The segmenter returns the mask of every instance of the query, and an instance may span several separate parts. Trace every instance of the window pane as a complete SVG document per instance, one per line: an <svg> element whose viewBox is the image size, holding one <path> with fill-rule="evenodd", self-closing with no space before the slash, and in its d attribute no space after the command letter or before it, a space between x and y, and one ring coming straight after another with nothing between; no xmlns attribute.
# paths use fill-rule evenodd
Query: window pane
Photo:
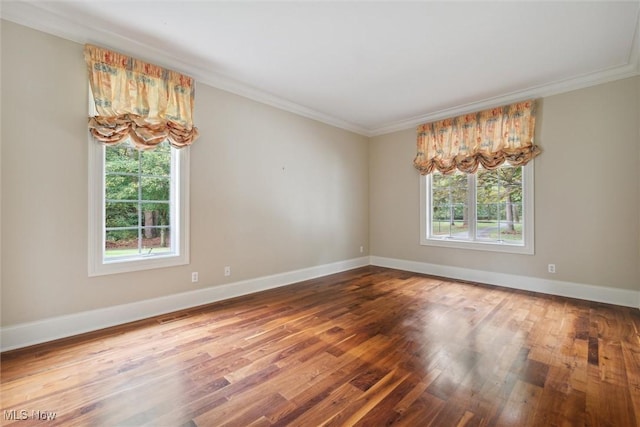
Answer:
<svg viewBox="0 0 640 427"><path fill-rule="evenodd" d="M106 231L105 246L105 258L137 255L139 253L138 248L138 232L137 228L132 230L118 230Z"/></svg>
<svg viewBox="0 0 640 427"><path fill-rule="evenodd" d="M119 145L107 146L105 148L105 172L113 172L136 173L138 172L138 162L139 152L132 147L126 144L117 144Z"/></svg>
<svg viewBox="0 0 640 427"><path fill-rule="evenodd" d="M170 176L171 168L171 148L165 141L153 150L141 152L141 172L143 175Z"/></svg>
<svg viewBox="0 0 640 427"><path fill-rule="evenodd" d="M170 201L170 177L163 178L141 177L142 195L142 200L166 201Z"/></svg>
<svg viewBox="0 0 640 427"><path fill-rule="evenodd" d="M453 208L454 216L454 220L452 223L452 232L451 236L455 238L462 239L469 239L468 210L466 205L455 205Z"/></svg>
<svg viewBox="0 0 640 427"><path fill-rule="evenodd" d="M496 194L492 193L493 197L486 196L484 199L486 203L480 203L480 195L478 195L478 202L476 208L476 216L477 220L476 227L476 239L494 239L497 234L499 214L499 207L497 203L491 203L491 200L497 199Z"/></svg>
<svg viewBox="0 0 640 427"><path fill-rule="evenodd" d="M432 194L432 198L433 202L432 203L434 207L441 206L448 206L450 201L449 195L450 193L448 188L443 188L445 189L440 189L434 190Z"/></svg>
<svg viewBox="0 0 640 427"><path fill-rule="evenodd" d="M432 184L434 188L447 187L448 187L450 180L450 176L446 176L436 172L435 171L432 175Z"/></svg>
<svg viewBox="0 0 640 427"><path fill-rule="evenodd" d="M164 226L168 226L170 223L170 211L168 203L141 203L142 211L142 227Z"/></svg>
<svg viewBox="0 0 640 427"><path fill-rule="evenodd" d="M146 248L153 248L170 247L169 235L170 217L169 203L162 204L158 203L142 203L142 222L143 246Z"/></svg>
<svg viewBox="0 0 640 427"><path fill-rule="evenodd" d="M459 172L456 172L448 177L450 180L450 185L456 187L462 187L466 188L468 180L467 179L467 175Z"/></svg>
<svg viewBox="0 0 640 427"><path fill-rule="evenodd" d="M139 225L138 208L138 204L129 202L106 202L105 221L105 225L107 228L120 227L136 227Z"/></svg>
<svg viewBox="0 0 640 427"><path fill-rule="evenodd" d="M423 221L428 220L426 233L421 236L421 244L448 247L456 247L494 251L533 254L533 239L529 240L524 237L526 231L528 236L532 236L533 224L525 223L526 211L532 203L527 192L532 190L533 178L532 166L522 167L515 167L505 164L494 170L485 170L481 166L475 174L464 174L457 172L445 176L437 172L425 177L427 192L421 196L421 213Z"/></svg>
<svg viewBox="0 0 640 427"><path fill-rule="evenodd" d="M148 255L171 252L171 248L170 229L167 227L146 227L142 229L143 237L142 243L143 249L143 254Z"/></svg>
<svg viewBox="0 0 640 427"><path fill-rule="evenodd" d="M468 182L467 175L460 173L445 176L441 174L437 173L432 175L432 214L431 235L442 237L446 236L458 239L468 239L468 207L467 203L468 197L467 184Z"/></svg>
<svg viewBox="0 0 640 427"><path fill-rule="evenodd" d="M518 203L522 202L522 184L506 185L504 189L504 201L507 202Z"/></svg>
<svg viewBox="0 0 640 427"><path fill-rule="evenodd" d="M477 217L476 238L482 240L509 241L513 243L522 242L522 227L520 222L522 217L522 198L523 194L522 183L522 167L512 167L507 164L495 170L491 171L482 169L478 170L476 187L477 195L476 219Z"/></svg>
<svg viewBox="0 0 640 427"><path fill-rule="evenodd" d="M433 211L432 230L432 235L439 236L446 236L450 235L450 210L447 205L443 207L434 207Z"/></svg>
<svg viewBox="0 0 640 427"><path fill-rule="evenodd" d="M498 203L499 203L501 190L500 186L500 182L497 171L492 171L481 168L478 171L476 181L476 239L483 240L495 240L499 233L499 217L500 209Z"/></svg>
<svg viewBox="0 0 640 427"><path fill-rule="evenodd" d="M478 204L484 204L494 202L499 199L499 187L496 185L491 185L490 183L484 182L482 186L478 185L477 190L477 200Z"/></svg>
<svg viewBox="0 0 640 427"><path fill-rule="evenodd" d="M513 243L522 242L522 203L507 203L503 206L505 219L501 228L500 239Z"/></svg>
<svg viewBox="0 0 640 427"><path fill-rule="evenodd" d="M153 255L171 251L170 227L171 167L172 148L164 142L154 150L140 152L125 144L105 148L105 258ZM144 202L146 200L155 202L154 203Z"/></svg>
<svg viewBox="0 0 640 427"><path fill-rule="evenodd" d="M105 177L105 196L107 200L138 200L138 176L133 176L111 175L107 174Z"/></svg>

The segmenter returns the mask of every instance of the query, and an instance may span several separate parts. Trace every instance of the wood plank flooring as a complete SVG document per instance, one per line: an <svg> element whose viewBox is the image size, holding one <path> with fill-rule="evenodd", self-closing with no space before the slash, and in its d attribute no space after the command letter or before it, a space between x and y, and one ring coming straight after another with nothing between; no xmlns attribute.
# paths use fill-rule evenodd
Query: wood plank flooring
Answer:
<svg viewBox="0 0 640 427"><path fill-rule="evenodd" d="M376 267L366 267L289 286L1 355L1 404L3 425L39 425L48 417L46 425L81 426L145 425L152 426L383 426L637 426L640 422L640 311L634 309L473 284Z"/></svg>

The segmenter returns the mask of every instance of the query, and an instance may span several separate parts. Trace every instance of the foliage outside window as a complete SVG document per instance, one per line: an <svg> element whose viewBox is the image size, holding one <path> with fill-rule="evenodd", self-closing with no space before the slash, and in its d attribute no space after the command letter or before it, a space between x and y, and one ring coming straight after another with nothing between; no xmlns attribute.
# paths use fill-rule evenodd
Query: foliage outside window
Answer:
<svg viewBox="0 0 640 427"><path fill-rule="evenodd" d="M474 174L466 174L459 171L446 175L437 172L422 177L422 216L421 244L430 245L533 254L533 165L515 166L504 164L497 169L489 170L481 168Z"/></svg>
<svg viewBox="0 0 640 427"><path fill-rule="evenodd" d="M105 259L139 256L149 256L174 252L171 242L171 174L172 154L171 149L165 141L153 151L139 151L127 144L105 146Z"/></svg>
<svg viewBox="0 0 640 427"><path fill-rule="evenodd" d="M91 142L90 177L91 184L90 197L90 275L95 275L179 265L188 263L187 202L187 150L179 150L164 142L150 150L139 151L128 143L107 146Z"/></svg>
<svg viewBox="0 0 640 427"><path fill-rule="evenodd" d="M188 148L198 137L199 133L193 122L195 83L191 77L111 50L87 44L84 50L89 82L89 106L88 129L90 134L89 157L89 275L96 275L188 264L188 209Z"/></svg>

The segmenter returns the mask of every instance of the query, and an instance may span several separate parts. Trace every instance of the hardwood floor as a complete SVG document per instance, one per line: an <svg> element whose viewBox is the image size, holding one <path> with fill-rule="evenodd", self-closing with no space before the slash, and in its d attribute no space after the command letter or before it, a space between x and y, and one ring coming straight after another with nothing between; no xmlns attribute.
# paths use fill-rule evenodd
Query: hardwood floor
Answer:
<svg viewBox="0 0 640 427"><path fill-rule="evenodd" d="M3 425L40 425L39 417L56 416L46 425L253 426L383 425L430 426L637 426L640 421L640 311L634 309L466 283L376 267L367 267L78 337L2 354L1 378L2 418Z"/></svg>

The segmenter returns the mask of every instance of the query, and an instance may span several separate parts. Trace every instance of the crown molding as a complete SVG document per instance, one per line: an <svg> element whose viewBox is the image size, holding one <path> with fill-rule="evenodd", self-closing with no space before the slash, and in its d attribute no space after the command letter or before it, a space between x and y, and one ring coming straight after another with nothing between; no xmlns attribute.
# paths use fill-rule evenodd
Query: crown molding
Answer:
<svg viewBox="0 0 640 427"><path fill-rule="evenodd" d="M485 99L470 103L436 111L395 122L369 130L369 137L377 136L417 127L422 124L446 118L470 113L498 106L535 98L541 98L568 92L613 81L640 75L640 10L636 17L636 27L626 64L562 80L547 84L536 86L495 97Z"/></svg>
<svg viewBox="0 0 640 427"><path fill-rule="evenodd" d="M198 82L289 112L367 137L372 137L412 128L424 123L442 119L532 98L541 98L640 75L640 11L636 19L636 28L627 62L618 66L509 93L435 111L386 124L378 127L367 127L315 110L246 84L225 75L184 59L170 56L160 49L110 31L93 27L89 23L77 21L72 17L61 14L49 8L47 4L30 0L22 0L1 3L0 18L69 40L83 44L87 43L106 44L111 48L190 75ZM91 33L92 37L84 36Z"/></svg>
<svg viewBox="0 0 640 427"><path fill-rule="evenodd" d="M485 99L475 102L440 110L393 123L370 130L370 137L382 135L415 127L425 123L474 112L498 106L535 98L540 98L568 92L613 81L640 75L640 66L636 58L634 63L630 63L617 67L555 82L509 93L504 95Z"/></svg>
<svg viewBox="0 0 640 427"><path fill-rule="evenodd" d="M208 85L252 100L258 102L266 104L285 111L345 130L367 137L372 136L371 130L353 123L332 116L307 107L248 85L215 73L210 72L207 74L199 75L195 73L191 74L197 81Z"/></svg>
<svg viewBox="0 0 640 427"><path fill-rule="evenodd" d="M0 18L68 40L82 44L90 43L107 46L111 49L187 74L195 79L197 83L202 83L261 103L364 136L370 136L370 130L362 126L307 107L241 82L223 74L190 62L169 55L163 50L153 46L144 44L139 41L114 32L90 26L90 23L77 21L72 17L64 15L49 8L46 3L22 0L9 3L3 2L0 11Z"/></svg>

